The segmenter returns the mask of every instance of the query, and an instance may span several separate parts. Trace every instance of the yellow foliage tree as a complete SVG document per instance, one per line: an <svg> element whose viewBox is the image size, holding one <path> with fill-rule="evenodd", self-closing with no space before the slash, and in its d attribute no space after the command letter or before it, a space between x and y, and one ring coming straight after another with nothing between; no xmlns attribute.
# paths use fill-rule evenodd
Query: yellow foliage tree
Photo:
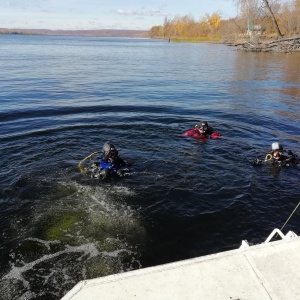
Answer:
<svg viewBox="0 0 300 300"><path fill-rule="evenodd" d="M216 12L211 15L207 14L200 20L196 22L192 16L177 16L172 19L166 17L162 26L155 26L150 29L149 36L154 37L172 39L192 40L192 39L204 41L213 40L219 40L221 37L227 40L242 33L246 33L247 27L249 30L249 24L253 25L257 24L264 28L266 34L273 34L277 31L278 35L282 36L277 23L276 17L286 36L300 34L300 0L280 0L280 2L275 0L232 0L240 7L241 15L231 19L226 20L222 20L221 15Z"/></svg>
<svg viewBox="0 0 300 300"><path fill-rule="evenodd" d="M207 22L211 27L214 31L218 29L220 25L221 21L221 15L218 13L214 13L210 16L209 14L206 14L206 20Z"/></svg>

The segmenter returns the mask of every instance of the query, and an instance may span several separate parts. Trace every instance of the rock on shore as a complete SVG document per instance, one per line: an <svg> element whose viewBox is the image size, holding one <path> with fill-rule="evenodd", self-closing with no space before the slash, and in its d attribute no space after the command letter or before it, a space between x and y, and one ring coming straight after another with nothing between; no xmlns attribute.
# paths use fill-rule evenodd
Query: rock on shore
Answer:
<svg viewBox="0 0 300 300"><path fill-rule="evenodd" d="M300 37L296 38L281 39L279 40L268 42L261 42L255 43L247 42L235 45L239 51L254 52L282 52L286 53L291 52L300 52Z"/></svg>

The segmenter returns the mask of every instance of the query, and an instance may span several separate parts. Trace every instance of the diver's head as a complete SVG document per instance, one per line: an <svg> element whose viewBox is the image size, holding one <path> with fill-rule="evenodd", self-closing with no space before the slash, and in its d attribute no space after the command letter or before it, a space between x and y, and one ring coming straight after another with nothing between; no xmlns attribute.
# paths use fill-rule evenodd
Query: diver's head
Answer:
<svg viewBox="0 0 300 300"><path fill-rule="evenodd" d="M272 143L271 148L272 157L276 160L279 160L283 153L283 149L282 145L277 142L273 142L275 143Z"/></svg>
<svg viewBox="0 0 300 300"><path fill-rule="evenodd" d="M195 126L198 128L198 129L200 133L200 134L204 134L206 133L208 129L208 125L206 121L201 121L200 123Z"/></svg>
<svg viewBox="0 0 300 300"><path fill-rule="evenodd" d="M110 157L116 157L118 155L118 151L117 150L113 144L109 142L106 142L103 146L102 150L103 154L103 155L107 156L108 155Z"/></svg>
<svg viewBox="0 0 300 300"><path fill-rule="evenodd" d="M202 121L201 123L201 127L207 127L208 129L208 123L206 121Z"/></svg>

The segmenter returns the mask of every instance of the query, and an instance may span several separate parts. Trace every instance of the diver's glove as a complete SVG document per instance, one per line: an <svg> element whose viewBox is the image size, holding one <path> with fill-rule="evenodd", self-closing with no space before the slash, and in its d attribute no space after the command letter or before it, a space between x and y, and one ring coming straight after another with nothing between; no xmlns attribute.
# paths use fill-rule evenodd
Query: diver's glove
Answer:
<svg viewBox="0 0 300 300"><path fill-rule="evenodd" d="M253 164L256 165L262 165L262 160L261 160L257 158L257 159L254 160Z"/></svg>
<svg viewBox="0 0 300 300"><path fill-rule="evenodd" d="M121 169L117 171L117 175L120 177L123 177L124 175L124 171Z"/></svg>
<svg viewBox="0 0 300 300"><path fill-rule="evenodd" d="M130 169L124 168L122 169L121 169L117 171L117 175L120 177L122 177L130 175L129 170Z"/></svg>
<svg viewBox="0 0 300 300"><path fill-rule="evenodd" d="M288 150L287 153L288 155L293 157L295 158L298 156L290 150Z"/></svg>
<svg viewBox="0 0 300 300"><path fill-rule="evenodd" d="M110 177L109 170L110 169L104 169L100 170L98 178L102 180L107 179Z"/></svg>
<svg viewBox="0 0 300 300"><path fill-rule="evenodd" d="M297 162L297 155L290 150L288 150L287 153L289 156L288 160L291 161L295 162L296 164Z"/></svg>

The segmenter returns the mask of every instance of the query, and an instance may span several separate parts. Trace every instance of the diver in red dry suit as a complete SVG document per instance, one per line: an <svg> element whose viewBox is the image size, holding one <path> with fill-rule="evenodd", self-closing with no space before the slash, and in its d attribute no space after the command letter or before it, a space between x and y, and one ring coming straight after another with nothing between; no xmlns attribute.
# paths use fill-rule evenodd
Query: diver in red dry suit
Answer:
<svg viewBox="0 0 300 300"><path fill-rule="evenodd" d="M183 133L182 136L189 136L195 139L207 139L210 137L214 139L218 138L221 135L217 132L214 132L212 128L213 127L208 126L208 124L206 121L202 121L193 128Z"/></svg>

